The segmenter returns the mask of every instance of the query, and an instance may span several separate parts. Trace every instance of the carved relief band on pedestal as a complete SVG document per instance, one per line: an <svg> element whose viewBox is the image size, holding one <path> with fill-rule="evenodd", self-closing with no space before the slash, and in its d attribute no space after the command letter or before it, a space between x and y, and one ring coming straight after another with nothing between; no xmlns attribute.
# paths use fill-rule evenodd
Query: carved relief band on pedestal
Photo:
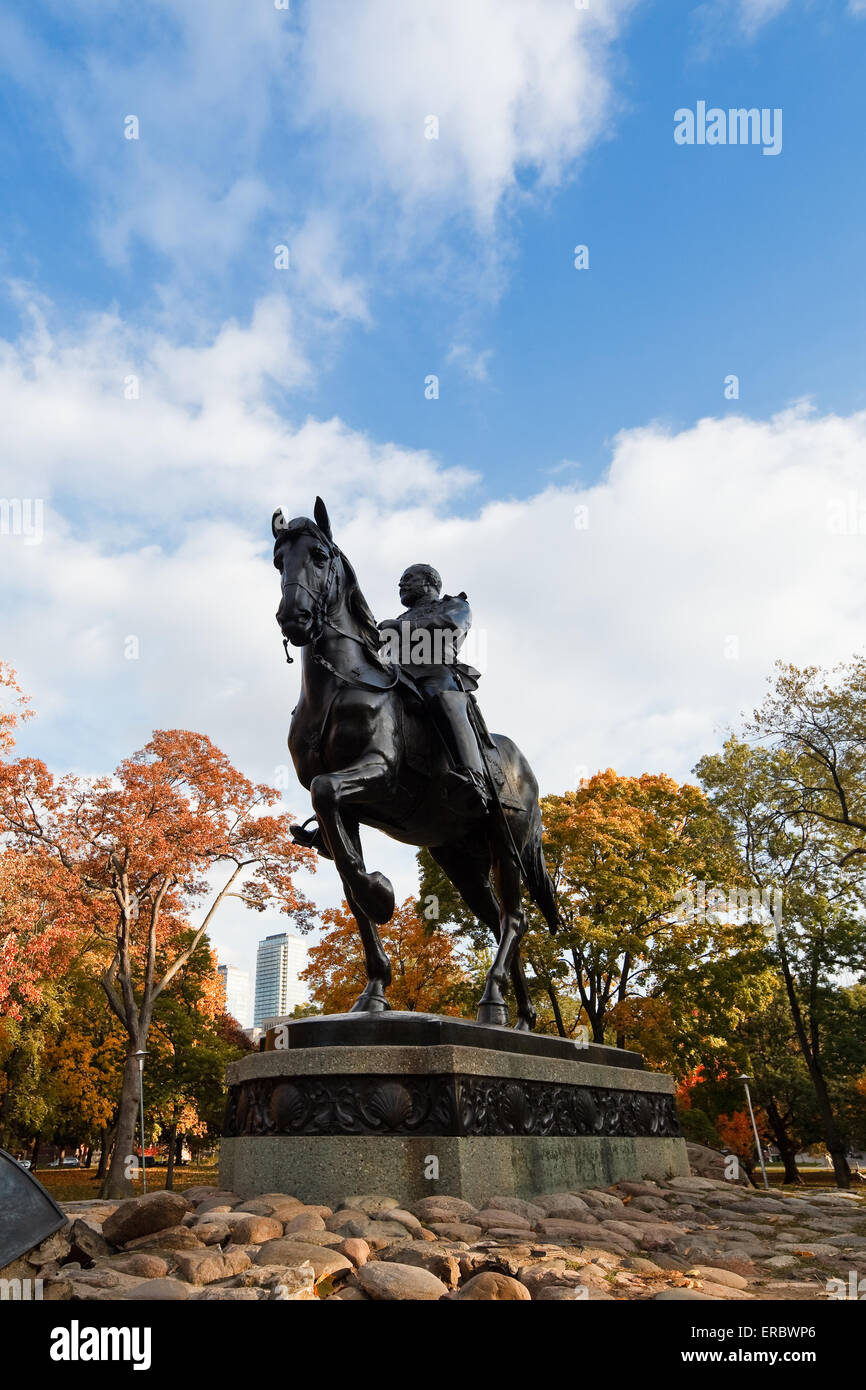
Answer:
<svg viewBox="0 0 866 1390"><path fill-rule="evenodd" d="M270 1077L247 1080L230 1088L224 1128L225 1137L300 1135L492 1136L573 1137L589 1136L678 1138L680 1133L672 1094L448 1073L421 1075L353 1075Z"/></svg>

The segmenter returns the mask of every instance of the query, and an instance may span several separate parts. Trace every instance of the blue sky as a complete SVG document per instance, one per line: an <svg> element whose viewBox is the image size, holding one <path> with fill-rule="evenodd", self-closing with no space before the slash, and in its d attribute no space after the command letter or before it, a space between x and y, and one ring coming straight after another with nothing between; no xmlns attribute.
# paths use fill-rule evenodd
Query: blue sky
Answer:
<svg viewBox="0 0 866 1390"><path fill-rule="evenodd" d="M162 726L202 729L252 776L280 778L298 667L286 667L273 618L278 596L270 558L272 509L307 515L320 492L378 618L396 611L396 578L408 562L434 562L451 591L468 590L485 656L481 700L491 726L514 736L551 792L603 766L684 776L759 699L775 659L832 664L861 648L866 614L866 413L862 111L866 0L592 0L583 13L569 0L294 0L288 12L268 0L48 0L0 9L0 402L3 498L45 508L40 535L0 534L0 578L10 606L1 655L15 667L38 712L19 745L62 771L105 772ZM783 150L674 143L674 112L697 105L782 109ZM413 856L370 832L367 861L412 891ZM223 958L249 964L262 922L229 919L216 935ZM322 907L340 899L327 864L309 888ZM285 801L302 818L309 814L306 792L290 783ZM589 270L573 268L574 245L589 246ZM274 247L289 246L291 267L275 269ZM427 375L440 377L439 399L424 399ZM439 140L424 139L428 115L439 118ZM739 377L739 399L725 399L727 375ZM138 140L123 138L128 115L139 120Z"/></svg>
<svg viewBox="0 0 866 1390"><path fill-rule="evenodd" d="M331 336L307 388L277 394L289 420L338 415L355 429L425 450L481 473L483 481L463 502L535 491L564 459L580 465L583 479L599 475L615 432L655 418L681 426L725 407L721 384L728 371L741 376L741 407L765 416L806 394L824 409L847 411L864 405L862 230L864 222L860 102L866 29L842 0L790 3L751 35L689 0L658 0L632 8L609 52L615 89L598 138L559 183L480 236L462 208L446 209L432 239L423 228L394 258L382 237L396 200L388 196L356 219L328 186L326 123L299 119L286 86L273 79L274 104L244 146L246 172L264 183L272 201L249 224L232 256L211 249L207 221L190 232L199 249L198 266L183 268L183 290L195 307L174 326L185 342L233 314L243 321L275 279L268 252L313 205L339 206L341 273L364 280L369 310L363 322L344 321ZM162 297L178 269L169 253L131 228L123 256L107 257L96 233L118 160L130 167L146 150L153 95L142 70L163 65L183 83L184 60L170 6L112 26L111 9L49 4L27 21L32 50L65 75L115 62L127 68L126 105L141 110L142 140L104 149L104 171L71 159L60 113L38 81L4 83L0 128L3 270L32 284L70 315L116 305L124 316L148 325L162 320ZM782 107L785 147L777 159L750 148L681 148L672 143L673 110L703 98L711 104ZM222 142L208 139L209 114L160 132L159 159L172 163L172 144L220 181ZM296 1L292 14L274 14L273 44L286 57L283 79L292 75L292 53L302 44L308 6ZM485 363L483 381L449 354L455 343ZM590 270L576 273L570 252L576 241L589 244ZM440 375L440 400L425 401L422 382L430 371ZM15 334L15 307L5 302L0 329ZM96 96L89 102L97 129L108 113ZM523 166L517 176L531 188L536 171Z"/></svg>

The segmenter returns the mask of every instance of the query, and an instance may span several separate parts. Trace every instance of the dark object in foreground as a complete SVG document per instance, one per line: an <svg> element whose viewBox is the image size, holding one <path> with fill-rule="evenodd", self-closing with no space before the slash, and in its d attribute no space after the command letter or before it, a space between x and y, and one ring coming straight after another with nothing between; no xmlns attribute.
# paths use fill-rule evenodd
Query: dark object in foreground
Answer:
<svg viewBox="0 0 866 1390"><path fill-rule="evenodd" d="M67 1223L66 1215L41 1184L6 1151L0 1148L0 1268L4 1268L16 1259L30 1251Z"/></svg>

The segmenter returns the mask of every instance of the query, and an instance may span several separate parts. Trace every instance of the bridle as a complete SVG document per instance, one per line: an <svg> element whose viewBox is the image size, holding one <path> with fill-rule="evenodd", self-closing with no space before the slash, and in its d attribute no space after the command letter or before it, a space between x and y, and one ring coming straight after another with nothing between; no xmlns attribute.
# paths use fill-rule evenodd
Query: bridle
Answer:
<svg viewBox="0 0 866 1390"><path fill-rule="evenodd" d="M326 626L345 639L354 642L367 650L367 645L362 638L342 630L327 616L331 605L331 589L336 577L338 582L336 598L339 598L339 576L336 565L341 552L333 543L327 540L321 532L306 528L295 533L311 535L327 551L329 558L328 571L321 591L317 594L301 581L286 581L283 587L300 589L309 596L313 605L313 616L317 621L320 633L312 641L313 659L343 683L351 686L378 691L393 688L399 680L399 667L390 686L376 686L358 679L352 680L342 674L323 656L314 650L321 637L321 629ZM284 636L282 640L287 663L295 664L289 652L289 639Z"/></svg>
<svg viewBox="0 0 866 1390"><path fill-rule="evenodd" d="M341 631L327 618L327 612L330 605L330 591L336 574L337 550L332 545L328 545L329 566L323 589L317 594L301 581L289 581L284 584L284 588L296 588L306 593L313 602L313 616L317 619L319 628L328 625L336 631ZM293 664L294 660L289 653L289 640L285 635L282 639L287 663ZM351 640L358 640L352 634L340 633ZM314 647L318 638L313 641Z"/></svg>

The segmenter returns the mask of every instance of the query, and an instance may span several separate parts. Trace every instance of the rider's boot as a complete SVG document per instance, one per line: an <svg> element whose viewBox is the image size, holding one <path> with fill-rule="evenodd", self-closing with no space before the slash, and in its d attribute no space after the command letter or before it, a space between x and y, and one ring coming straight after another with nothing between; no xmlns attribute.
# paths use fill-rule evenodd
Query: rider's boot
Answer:
<svg viewBox="0 0 866 1390"><path fill-rule="evenodd" d="M325 858L332 858L318 826L313 830L307 829L309 820L302 825L292 825L290 829L294 843L304 847L313 848Z"/></svg>
<svg viewBox="0 0 866 1390"><path fill-rule="evenodd" d="M474 812L485 813L489 810L491 795L486 771L475 733L469 720L466 695L460 691L443 691L434 696L430 702L435 722L452 756L466 809Z"/></svg>

